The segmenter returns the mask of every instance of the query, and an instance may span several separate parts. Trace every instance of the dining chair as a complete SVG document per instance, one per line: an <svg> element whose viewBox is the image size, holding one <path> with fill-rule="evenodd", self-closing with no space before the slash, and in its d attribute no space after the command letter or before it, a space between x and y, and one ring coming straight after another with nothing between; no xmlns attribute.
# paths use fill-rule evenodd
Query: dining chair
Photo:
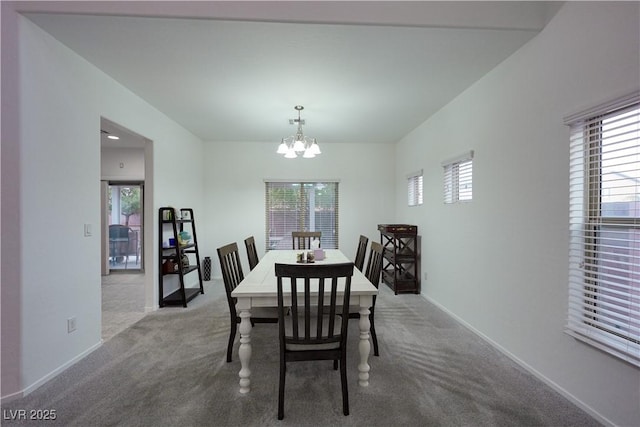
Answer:
<svg viewBox="0 0 640 427"><path fill-rule="evenodd" d="M129 241L128 254L135 254L136 258L136 265L139 264L140 250L140 246L139 231L129 228Z"/></svg>
<svg viewBox="0 0 640 427"><path fill-rule="evenodd" d="M220 262L228 303L230 315L230 333L227 351L227 362L232 362L232 355L233 345L237 331L237 327L241 320L236 310L236 298L231 297L231 293L244 278L242 267L240 261L237 244L235 242L218 248L217 251ZM251 309L251 321L252 325L256 323L278 323L278 311L274 308L261 308L257 307Z"/></svg>
<svg viewBox="0 0 640 427"><path fill-rule="evenodd" d="M321 231L292 231L292 249L311 249L311 242L315 239L317 239L319 243L321 239Z"/></svg>
<svg viewBox="0 0 640 427"><path fill-rule="evenodd" d="M279 323L280 367L278 406L278 420L284 419L284 396L286 369L286 362L318 360L334 360L334 370L339 361L342 391L343 411L344 415L349 415L348 391L346 372L346 347L348 322L341 319L348 319L348 310L343 309L342 313L337 313L337 306L349 307L351 283L354 266L353 262L337 264L313 265L275 264L275 274L277 278L277 292ZM338 299L338 279L344 286L343 298Z"/></svg>
<svg viewBox="0 0 640 427"><path fill-rule="evenodd" d="M253 270L256 265L258 264L259 260L255 244L255 240L252 235L244 240L250 270Z"/></svg>
<svg viewBox="0 0 640 427"><path fill-rule="evenodd" d="M378 289L383 261L383 248L382 244L374 241L372 241L365 275L370 282ZM373 343L374 351L374 356L379 356L378 342L375 327L375 313L376 295L374 295L372 305L370 308L369 321L370 319L370 332ZM359 308L359 306L350 306L348 317L352 319L360 319Z"/></svg>
<svg viewBox="0 0 640 427"><path fill-rule="evenodd" d="M129 251L130 251L131 237L132 230L127 226L119 224L111 224L109 227L109 239L110 247L109 254L111 263L114 264L122 259L125 263L125 269L127 268Z"/></svg>
<svg viewBox="0 0 640 427"><path fill-rule="evenodd" d="M364 262L366 254L366 251L369 239L366 236L360 235L358 246L354 263L356 268L361 271L363 270Z"/></svg>

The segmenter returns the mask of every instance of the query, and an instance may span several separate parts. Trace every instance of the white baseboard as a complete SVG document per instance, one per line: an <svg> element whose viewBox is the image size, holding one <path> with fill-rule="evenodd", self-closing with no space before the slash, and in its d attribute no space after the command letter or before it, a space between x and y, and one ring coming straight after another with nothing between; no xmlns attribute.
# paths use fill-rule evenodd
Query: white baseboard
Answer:
<svg viewBox="0 0 640 427"><path fill-rule="evenodd" d="M5 396L0 397L0 404L5 404L18 399L24 397L24 395L23 391L19 391Z"/></svg>
<svg viewBox="0 0 640 427"><path fill-rule="evenodd" d="M501 352L527 371L559 393L593 417L601 423L608 426L615 427L616 425L562 387L513 354L505 348L485 335L461 318L436 301L424 294L419 294L424 298L431 303L435 305L462 325L488 343L497 350Z"/></svg>
<svg viewBox="0 0 640 427"><path fill-rule="evenodd" d="M27 387L21 392L22 396L26 396L41 386L45 383L57 376L64 371L79 361L83 359L88 355L102 346L103 341L101 339L98 343L88 349L67 362L52 371Z"/></svg>

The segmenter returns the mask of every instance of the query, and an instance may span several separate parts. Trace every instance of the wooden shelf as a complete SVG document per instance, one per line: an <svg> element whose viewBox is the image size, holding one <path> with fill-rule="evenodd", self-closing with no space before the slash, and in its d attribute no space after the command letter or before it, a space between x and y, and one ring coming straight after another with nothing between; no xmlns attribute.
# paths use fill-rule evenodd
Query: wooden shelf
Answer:
<svg viewBox="0 0 640 427"><path fill-rule="evenodd" d="M379 224L378 228L381 234L381 243L383 246L383 258L382 281L386 284L397 294L403 292L412 292L418 294L420 291L420 282L418 276L417 226L413 225L399 224Z"/></svg>
<svg viewBox="0 0 640 427"><path fill-rule="evenodd" d="M180 289L175 291L164 298L163 299L163 303L165 306L169 305L173 306L178 305L184 305L186 299L187 303L193 299L201 293L199 288L184 288L185 295L185 299L183 300L182 294Z"/></svg>
<svg viewBox="0 0 640 427"><path fill-rule="evenodd" d="M160 207L159 212L159 234L160 246L158 250L159 268L159 306L172 305L182 305L187 308L187 303L200 293L204 293L202 273L197 241L197 237L193 210L189 208L181 208L179 218L175 209L170 207ZM167 234L176 242L180 241L178 237L182 231L190 231L192 241L187 244L181 245L161 246ZM164 297L164 276L177 276L179 281L179 288ZM185 288L185 276L193 272L198 273L199 288ZM172 271L165 271L165 263L171 263L166 270ZM190 260L187 254L192 255Z"/></svg>
<svg viewBox="0 0 640 427"><path fill-rule="evenodd" d="M182 271L182 275L187 275L187 274L197 270L199 269L198 266L192 265L194 266L191 266L183 267ZM164 272L164 275L168 275L175 274L175 275L180 274L180 271L177 271L173 272Z"/></svg>

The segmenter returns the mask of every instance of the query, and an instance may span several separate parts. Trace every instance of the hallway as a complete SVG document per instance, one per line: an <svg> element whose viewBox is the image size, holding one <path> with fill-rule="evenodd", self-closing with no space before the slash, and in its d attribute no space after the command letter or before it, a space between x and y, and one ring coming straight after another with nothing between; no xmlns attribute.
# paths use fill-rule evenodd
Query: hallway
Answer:
<svg viewBox="0 0 640 427"><path fill-rule="evenodd" d="M107 276L102 276L102 340L106 341L135 323L145 316L144 303L144 274L113 273Z"/></svg>

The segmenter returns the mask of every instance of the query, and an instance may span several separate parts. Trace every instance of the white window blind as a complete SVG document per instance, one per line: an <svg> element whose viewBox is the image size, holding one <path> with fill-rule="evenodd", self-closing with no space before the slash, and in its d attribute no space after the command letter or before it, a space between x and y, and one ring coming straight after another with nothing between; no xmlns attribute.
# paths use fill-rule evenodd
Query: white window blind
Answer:
<svg viewBox="0 0 640 427"><path fill-rule="evenodd" d="M640 366L640 100L638 93L565 120L570 127L570 237L568 333L573 336L635 365Z"/></svg>
<svg viewBox="0 0 640 427"><path fill-rule="evenodd" d="M469 152L441 163L444 169L444 202L448 204L463 201L469 201L473 199L473 150Z"/></svg>
<svg viewBox="0 0 640 427"><path fill-rule="evenodd" d="M415 206L423 204L423 171L421 170L407 176L408 188L408 206Z"/></svg>
<svg viewBox="0 0 640 427"><path fill-rule="evenodd" d="M318 231L322 232L321 247L327 249L338 249L338 222L339 202L338 182L265 182L266 230L266 250L277 249L292 249L292 243L291 232L296 231Z"/></svg>

